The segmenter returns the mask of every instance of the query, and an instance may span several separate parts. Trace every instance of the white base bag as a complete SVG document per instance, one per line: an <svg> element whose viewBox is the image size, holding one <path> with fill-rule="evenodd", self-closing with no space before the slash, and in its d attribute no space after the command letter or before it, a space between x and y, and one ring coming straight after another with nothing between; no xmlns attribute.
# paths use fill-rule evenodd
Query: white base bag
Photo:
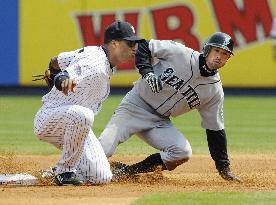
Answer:
<svg viewBox="0 0 276 205"><path fill-rule="evenodd" d="M18 173L16 174L0 174L0 185L33 185L37 184L38 180L37 178L29 174L23 173Z"/></svg>

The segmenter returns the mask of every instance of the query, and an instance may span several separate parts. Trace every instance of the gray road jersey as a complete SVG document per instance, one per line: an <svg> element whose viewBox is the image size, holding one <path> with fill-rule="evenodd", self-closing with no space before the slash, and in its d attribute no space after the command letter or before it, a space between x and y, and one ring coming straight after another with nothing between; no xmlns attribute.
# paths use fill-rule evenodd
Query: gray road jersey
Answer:
<svg viewBox="0 0 276 205"><path fill-rule="evenodd" d="M189 48L177 42L166 40L161 41L157 40L151 40L149 43L149 48L151 51L153 57L157 59L157 63L153 65L154 73L161 77L164 86L160 93L153 93L144 79L139 79L135 84L131 92L133 94L139 96L158 113L164 116L170 116L175 117L195 109L199 110L202 120L202 127L206 129L217 130L224 129L223 112L223 102L224 96L220 78L218 73L213 76L205 77L200 75L199 64L199 57L200 53Z"/></svg>

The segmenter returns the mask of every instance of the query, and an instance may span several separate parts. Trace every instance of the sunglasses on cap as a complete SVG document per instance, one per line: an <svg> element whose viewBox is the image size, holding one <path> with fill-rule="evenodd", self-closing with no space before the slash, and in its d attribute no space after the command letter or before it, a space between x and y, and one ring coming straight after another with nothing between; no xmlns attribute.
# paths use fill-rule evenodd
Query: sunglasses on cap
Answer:
<svg viewBox="0 0 276 205"><path fill-rule="evenodd" d="M137 42L135 41L131 41L123 39L115 39L118 41L125 41L128 47L134 47L135 46Z"/></svg>
<svg viewBox="0 0 276 205"><path fill-rule="evenodd" d="M125 40L128 46L130 47L134 47L135 46L137 42L135 41L131 41Z"/></svg>

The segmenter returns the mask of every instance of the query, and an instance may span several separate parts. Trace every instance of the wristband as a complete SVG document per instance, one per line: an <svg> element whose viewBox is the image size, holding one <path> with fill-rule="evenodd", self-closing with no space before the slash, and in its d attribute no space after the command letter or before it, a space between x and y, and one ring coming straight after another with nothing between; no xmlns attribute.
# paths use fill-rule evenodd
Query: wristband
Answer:
<svg viewBox="0 0 276 205"><path fill-rule="evenodd" d="M62 89L61 85L63 81L70 78L69 73L67 71L63 71L59 73L54 77L54 84L56 88L60 91L62 91Z"/></svg>

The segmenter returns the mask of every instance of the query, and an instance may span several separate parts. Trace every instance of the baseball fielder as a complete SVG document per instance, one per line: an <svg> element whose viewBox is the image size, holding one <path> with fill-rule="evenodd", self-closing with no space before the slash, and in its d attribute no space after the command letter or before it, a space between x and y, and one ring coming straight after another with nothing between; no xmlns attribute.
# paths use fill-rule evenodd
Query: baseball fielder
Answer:
<svg viewBox="0 0 276 205"><path fill-rule="evenodd" d="M119 64L125 63L134 58L135 52L137 48L136 43L142 39L135 36L133 27L127 22L116 21L107 28L104 35L104 47L94 46L85 47L74 51L61 53L56 57L52 58L45 77L48 83L53 83L54 86L49 93L42 97L43 105L36 114L34 121L34 129L35 133L39 139L52 144L62 151L62 156L54 168L55 176L54 180L57 185L71 184L78 185L85 181L94 184L107 183L111 181L112 175L109 164L101 145L91 129L94 121L94 117L100 110L102 102L108 97L110 90L110 80L114 67Z"/></svg>
<svg viewBox="0 0 276 205"><path fill-rule="evenodd" d="M163 170L172 170L189 159L192 154L192 149L190 144L186 137L176 129L170 121L170 117L176 117L193 110L197 110L201 117L201 125L206 131L210 153L220 174L224 179L229 180L240 181L241 180L230 171L230 163L227 152L226 135L224 128L223 109L223 103L224 95L218 69L224 66L227 61L233 53L233 42L230 36L224 33L219 32L212 35L205 45L202 54L179 43L167 40L152 40L139 43L138 49L136 55L136 65L142 77L135 84L133 88L124 98L104 130L99 139L108 158L112 156L118 144L127 140L132 134L136 134L147 143L160 151L160 153L152 154L144 160L134 165L118 164L117 169L113 174L118 178L122 174L128 175L154 171L157 166L161 166ZM152 66L151 62L152 58L156 58L155 64Z"/></svg>

